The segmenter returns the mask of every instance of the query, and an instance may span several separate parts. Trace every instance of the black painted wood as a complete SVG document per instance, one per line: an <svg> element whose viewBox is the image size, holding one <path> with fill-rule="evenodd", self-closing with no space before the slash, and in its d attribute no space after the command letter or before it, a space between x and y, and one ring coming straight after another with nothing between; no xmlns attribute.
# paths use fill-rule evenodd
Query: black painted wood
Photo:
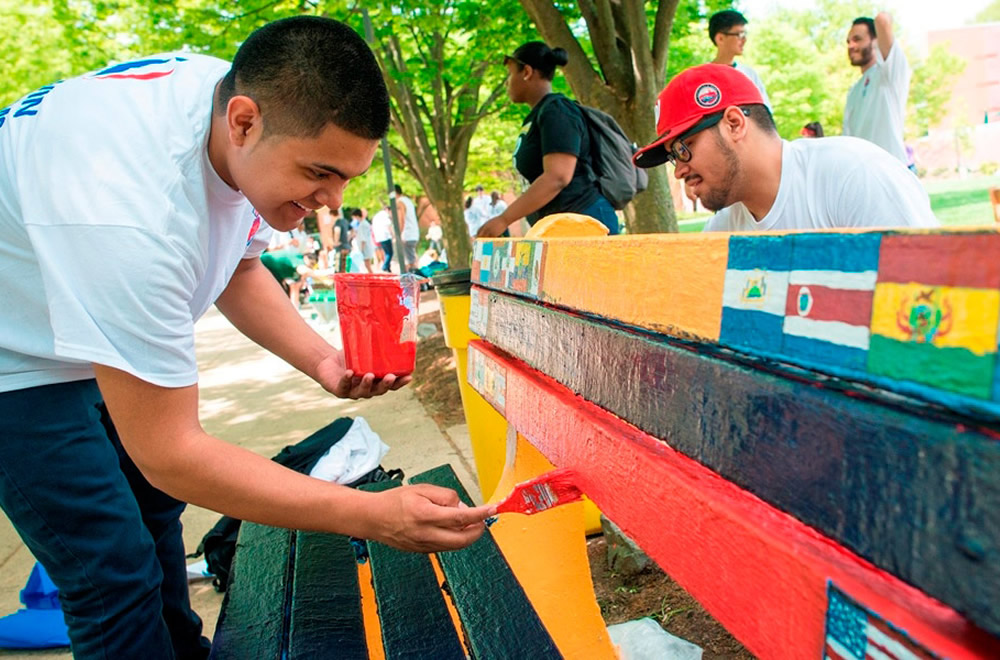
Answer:
<svg viewBox="0 0 1000 660"><path fill-rule="evenodd" d="M438 553L438 559L446 578L455 607L459 613L472 657L482 660L496 658L525 659L558 658L562 657L488 530L476 543L462 550ZM410 483L429 483L454 489L467 505L473 504L451 467L444 465L413 477Z"/></svg>
<svg viewBox="0 0 1000 660"><path fill-rule="evenodd" d="M466 656L458 634L455 629L429 556L425 554L404 552L378 542L368 541L367 545L372 571L372 578L381 625L383 644L387 659L450 659L463 660ZM401 485L395 481L384 481L361 486L362 490L381 491Z"/></svg>
<svg viewBox="0 0 1000 660"><path fill-rule="evenodd" d="M967 426L922 416L919 405L902 399L896 407L835 391L817 382L798 380L767 371L768 363L760 361L759 368L698 353L698 346L657 341L647 335L527 302L491 292L486 339L598 405L633 424L834 539L880 567L936 597L994 634L1000 634L1000 607L995 606L1000 585L1000 443L995 437Z"/></svg>
<svg viewBox="0 0 1000 660"><path fill-rule="evenodd" d="M347 536L301 531L296 534L295 553L295 573L290 612L288 660L307 660L328 656L335 650L338 660L367 660L369 656L366 642L355 551Z"/></svg>
<svg viewBox="0 0 1000 660"><path fill-rule="evenodd" d="M213 641L211 656L214 660L244 660L251 658L262 660L282 660L287 634L285 611L291 586L291 554L293 533L287 530L244 522L241 527L229 586L225 596Z"/></svg>

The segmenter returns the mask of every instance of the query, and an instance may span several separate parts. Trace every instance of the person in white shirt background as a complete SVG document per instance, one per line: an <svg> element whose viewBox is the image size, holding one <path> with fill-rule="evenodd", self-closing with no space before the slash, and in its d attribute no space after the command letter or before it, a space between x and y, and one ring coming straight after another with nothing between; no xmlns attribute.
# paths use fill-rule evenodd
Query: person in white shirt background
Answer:
<svg viewBox="0 0 1000 660"><path fill-rule="evenodd" d="M933 227L939 224L931 211L928 197L917 178L884 150L856 137L831 137L785 141L778 136L771 114L753 83L733 68L712 63L690 68L675 77L658 97L657 139L635 153L634 164L646 168L673 162L677 179L683 179L707 210L717 211L705 226L705 231L750 231L864 227Z"/></svg>
<svg viewBox="0 0 1000 660"><path fill-rule="evenodd" d="M748 38L747 20L740 12L733 10L723 10L711 15L709 22L709 37L717 49L714 63L733 67L749 78L758 89L765 105L771 107L765 87L760 77L753 69L742 62L736 61L736 56L742 56Z"/></svg>
<svg viewBox="0 0 1000 660"><path fill-rule="evenodd" d="M374 273L375 243L371 224L365 216L365 212L361 208L356 208L351 211L352 232L351 249L351 273Z"/></svg>
<svg viewBox="0 0 1000 660"><path fill-rule="evenodd" d="M416 248L420 236L418 220L413 200L404 194L401 188L397 183L394 187L396 195L397 216L402 224L401 231L401 237L403 244L404 261L408 270L416 268L417 257Z"/></svg>
<svg viewBox="0 0 1000 660"><path fill-rule="evenodd" d="M849 90L844 113L843 135L859 137L880 146L905 165L910 164L903 140L905 113L911 75L911 71L902 48L894 39L891 15L881 11L875 18L860 17L854 20L847 37L848 54L851 64L860 68L861 76Z"/></svg>
<svg viewBox="0 0 1000 660"><path fill-rule="evenodd" d="M386 272L391 272L391 263L394 253L392 244L393 236L392 219L388 206L383 206L372 218L371 223L373 238L377 246L381 249L382 253L381 271Z"/></svg>

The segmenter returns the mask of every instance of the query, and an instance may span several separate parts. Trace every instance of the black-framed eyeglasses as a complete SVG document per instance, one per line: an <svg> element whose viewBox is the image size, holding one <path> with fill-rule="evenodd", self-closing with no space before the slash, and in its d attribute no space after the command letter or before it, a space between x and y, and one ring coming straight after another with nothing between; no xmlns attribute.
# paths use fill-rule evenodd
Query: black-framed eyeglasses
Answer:
<svg viewBox="0 0 1000 660"><path fill-rule="evenodd" d="M676 166L677 162L685 163L690 161L692 157L692 153L690 148L684 141L698 133L708 129L718 124L726 113L724 111L704 116L699 122L683 133L675 140L671 144L666 150L667 162ZM747 108L740 108L744 115L750 117L750 110Z"/></svg>
<svg viewBox="0 0 1000 660"><path fill-rule="evenodd" d="M723 32L724 35L729 36L734 36L740 39L744 39L747 38L748 33L747 29L735 32Z"/></svg>

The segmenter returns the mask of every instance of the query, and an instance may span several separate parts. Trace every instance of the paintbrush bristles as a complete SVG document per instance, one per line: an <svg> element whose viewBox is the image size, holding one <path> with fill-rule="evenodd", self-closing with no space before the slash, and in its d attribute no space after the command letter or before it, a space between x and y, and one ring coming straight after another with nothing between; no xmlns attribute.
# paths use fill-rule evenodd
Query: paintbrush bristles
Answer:
<svg viewBox="0 0 1000 660"><path fill-rule="evenodd" d="M518 484L508 496L497 507L497 513L514 512L530 515L560 505L580 500L583 494L575 484L575 474L571 469L562 468L544 474L529 481Z"/></svg>

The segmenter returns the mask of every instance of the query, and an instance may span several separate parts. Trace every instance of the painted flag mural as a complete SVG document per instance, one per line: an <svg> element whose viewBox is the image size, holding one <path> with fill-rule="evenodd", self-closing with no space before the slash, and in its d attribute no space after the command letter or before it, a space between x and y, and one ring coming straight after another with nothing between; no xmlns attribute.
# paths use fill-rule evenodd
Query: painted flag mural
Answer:
<svg viewBox="0 0 1000 660"><path fill-rule="evenodd" d="M793 240L783 332L782 353L809 363L865 371L869 346L872 304L878 269L880 234L847 234L836 236L821 234L796 235Z"/></svg>
<svg viewBox="0 0 1000 660"><path fill-rule="evenodd" d="M998 329L1000 314L1000 235L956 235L885 235L881 243L879 273L874 295L868 368L872 374L916 382L941 389L985 399L995 397L993 382L997 367Z"/></svg>
<svg viewBox="0 0 1000 660"><path fill-rule="evenodd" d="M887 660L930 660L938 657L912 639L904 632L886 621L877 614L861 606L831 583L828 583L828 606L826 616L826 631L823 656L824 660L864 660L868 659Z"/></svg>
<svg viewBox="0 0 1000 660"><path fill-rule="evenodd" d="M729 257L725 277L720 342L725 345L748 348L769 353L779 353L782 345L792 246L790 236L731 236L729 244Z"/></svg>

